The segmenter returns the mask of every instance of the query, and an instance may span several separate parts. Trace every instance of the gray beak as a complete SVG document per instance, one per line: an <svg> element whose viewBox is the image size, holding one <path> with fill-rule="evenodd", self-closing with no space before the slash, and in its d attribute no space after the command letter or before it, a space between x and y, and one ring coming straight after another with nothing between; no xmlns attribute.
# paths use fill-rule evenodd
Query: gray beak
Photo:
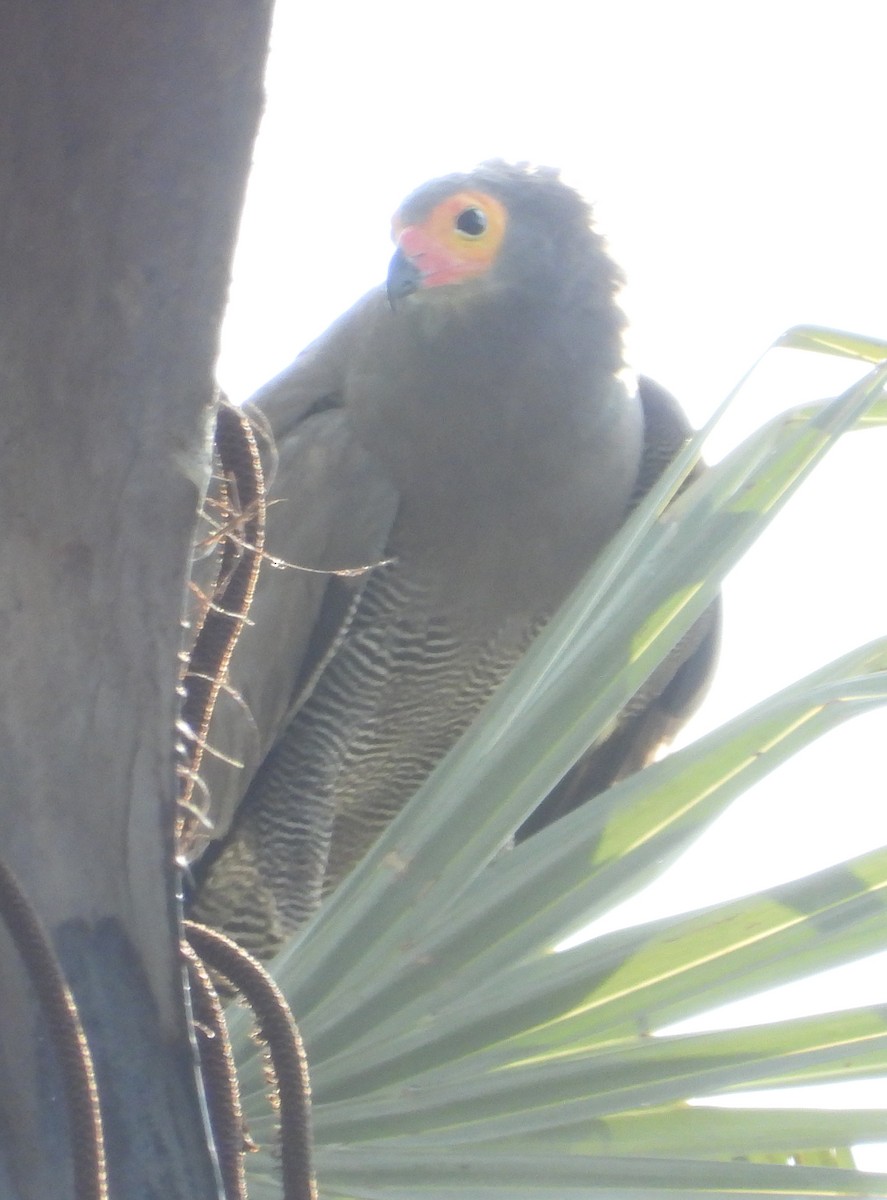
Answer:
<svg viewBox="0 0 887 1200"><path fill-rule="evenodd" d="M420 271L401 249L397 249L390 262L387 278L387 292L389 303L392 309L396 308L398 302L418 289L422 276Z"/></svg>

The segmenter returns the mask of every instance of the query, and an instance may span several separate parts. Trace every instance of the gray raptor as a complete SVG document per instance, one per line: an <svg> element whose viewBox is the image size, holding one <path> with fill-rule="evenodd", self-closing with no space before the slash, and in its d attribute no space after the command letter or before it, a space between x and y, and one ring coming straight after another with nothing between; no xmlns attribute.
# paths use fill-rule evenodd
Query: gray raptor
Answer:
<svg viewBox="0 0 887 1200"><path fill-rule="evenodd" d="M355 864L463 731L690 434L677 402L650 380L628 383L622 353L623 318L615 299L622 277L592 227L588 205L553 172L495 162L426 184L406 199L393 220L394 253L387 284L362 298L253 400L272 431L278 459L270 493L266 550L297 568L263 568L251 618L231 661L230 680L244 705L222 704L210 732L210 744L244 763L242 772L216 764L209 777L215 837L195 867L194 915L223 929L261 957L269 957ZM522 839L648 762L684 721L704 689L716 658L718 615L714 605L627 709L613 732L585 756L516 834ZM349 576L323 572L365 566L371 569Z"/></svg>

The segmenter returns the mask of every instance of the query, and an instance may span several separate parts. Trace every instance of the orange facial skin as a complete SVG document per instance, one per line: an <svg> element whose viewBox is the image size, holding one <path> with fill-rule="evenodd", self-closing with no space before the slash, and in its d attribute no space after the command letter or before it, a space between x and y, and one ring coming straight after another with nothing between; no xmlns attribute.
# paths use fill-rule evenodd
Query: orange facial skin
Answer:
<svg viewBox="0 0 887 1200"><path fill-rule="evenodd" d="M423 220L406 226L395 215L392 230L395 243L420 273L420 287L427 288L455 283L487 272L496 258L506 229L507 213L502 203L487 193L463 190L440 201Z"/></svg>

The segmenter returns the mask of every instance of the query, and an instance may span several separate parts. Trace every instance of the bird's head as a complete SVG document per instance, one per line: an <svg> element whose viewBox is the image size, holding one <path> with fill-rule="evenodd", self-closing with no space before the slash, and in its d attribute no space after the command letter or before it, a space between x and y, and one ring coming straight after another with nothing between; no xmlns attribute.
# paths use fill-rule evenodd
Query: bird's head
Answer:
<svg viewBox="0 0 887 1200"><path fill-rule="evenodd" d="M397 247L388 272L388 295L392 308L411 294L472 293L493 288L543 298L572 293L572 280L592 284L610 299L622 278L603 248L602 239L592 229L589 205L552 170L497 162L486 162L470 173L451 175L421 186L404 201L393 218L392 235Z"/></svg>

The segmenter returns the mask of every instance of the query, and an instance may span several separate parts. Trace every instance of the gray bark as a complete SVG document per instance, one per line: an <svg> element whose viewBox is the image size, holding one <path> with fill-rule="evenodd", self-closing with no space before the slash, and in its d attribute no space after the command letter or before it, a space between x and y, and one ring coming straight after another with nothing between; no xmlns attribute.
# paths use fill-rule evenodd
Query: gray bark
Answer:
<svg viewBox="0 0 887 1200"><path fill-rule="evenodd" d="M196 503L206 477L213 366L236 226L259 109L271 0L2 0L0 47L0 629L0 854L20 879L54 943L83 1016L98 1071L114 1200L201 1200L219 1193L206 1140L187 1026L178 941L172 835L175 791L173 751L179 621ZM0 929L0 1197L27 1200L72 1196L70 1152L52 1044L14 948Z"/></svg>

